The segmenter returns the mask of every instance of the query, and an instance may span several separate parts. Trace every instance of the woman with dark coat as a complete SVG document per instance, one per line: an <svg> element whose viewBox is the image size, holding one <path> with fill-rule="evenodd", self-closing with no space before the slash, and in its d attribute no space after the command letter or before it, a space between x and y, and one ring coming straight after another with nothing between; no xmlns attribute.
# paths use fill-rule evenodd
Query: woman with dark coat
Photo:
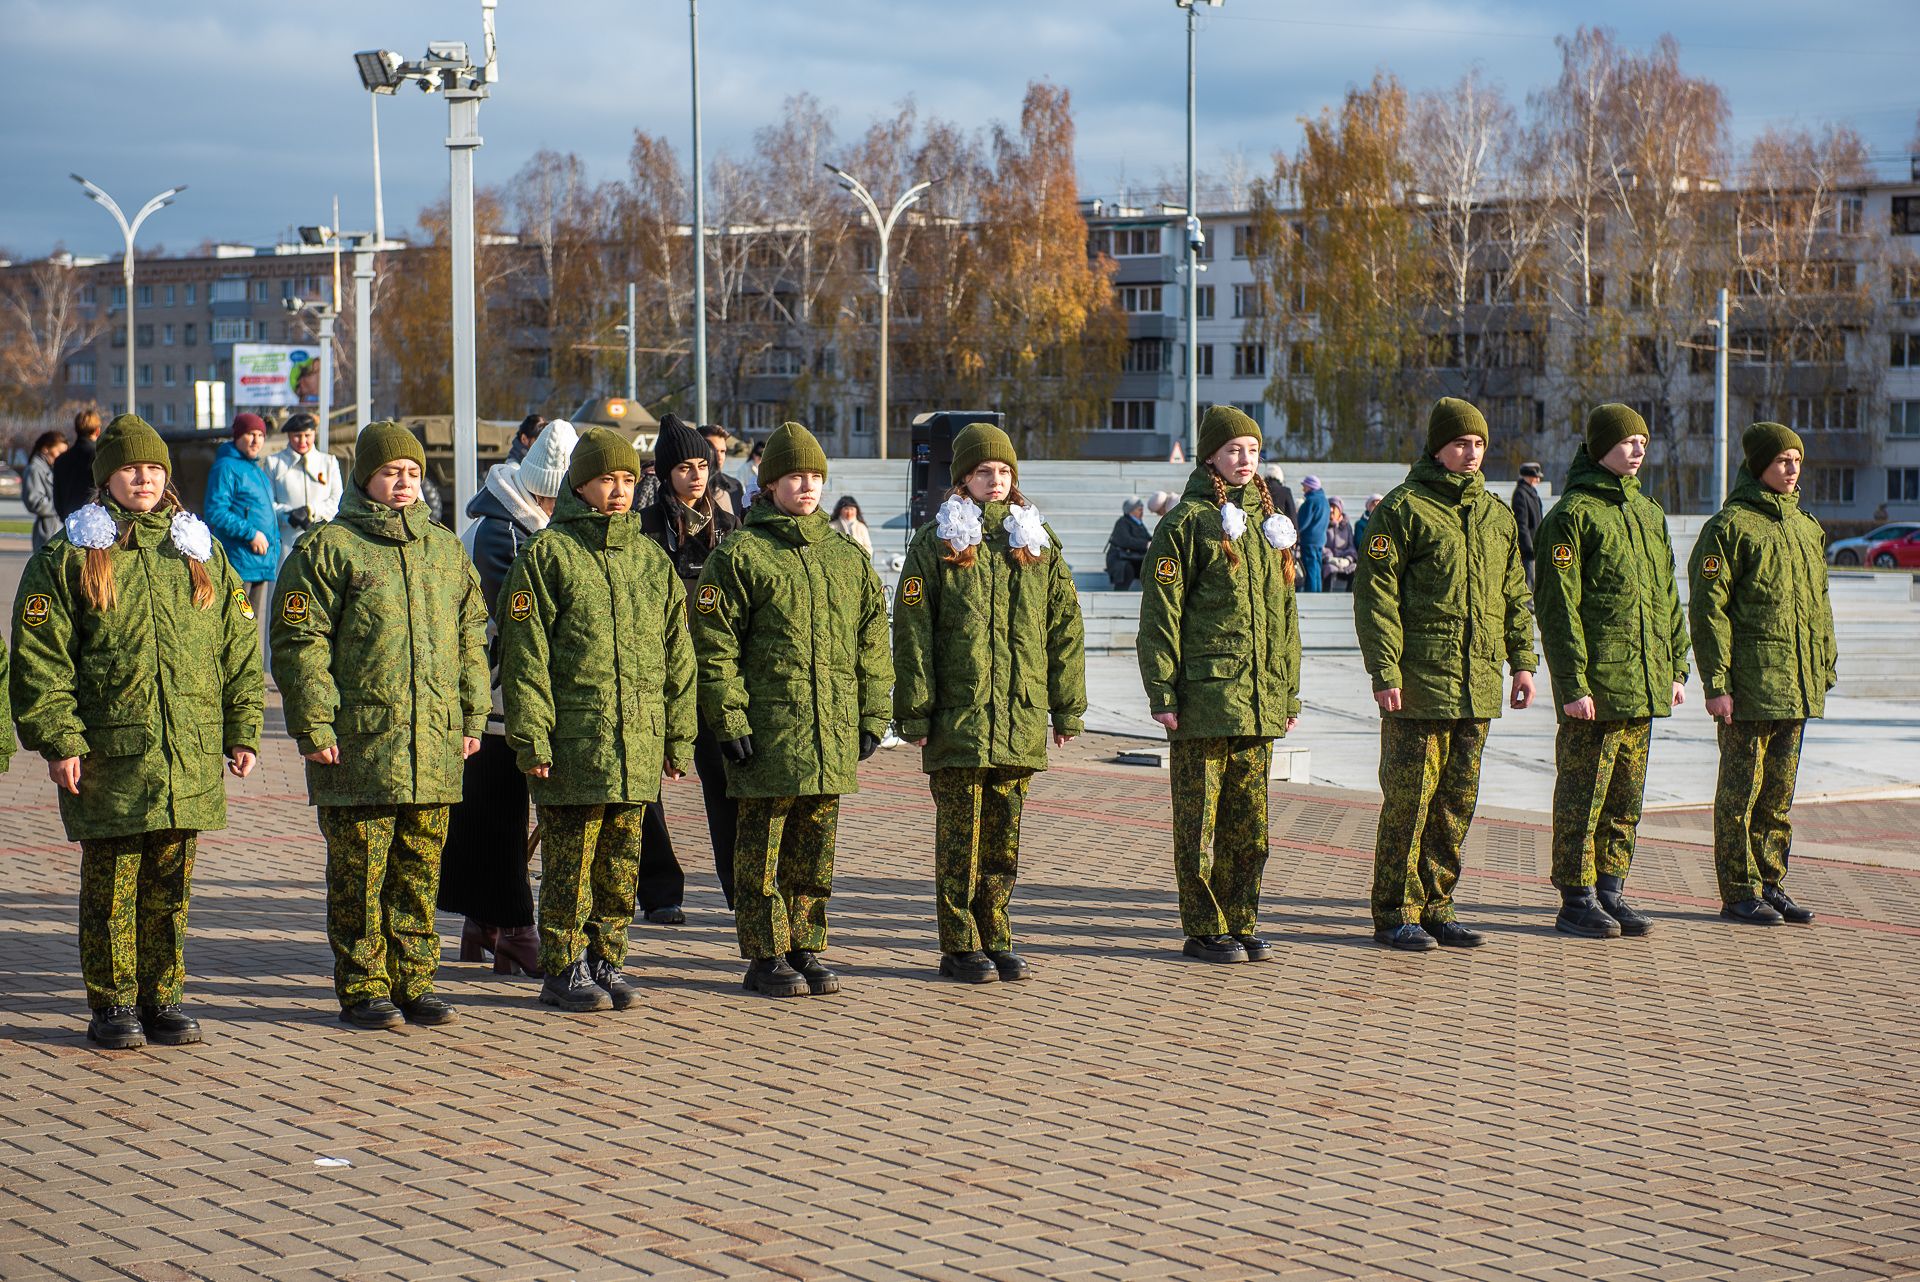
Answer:
<svg viewBox="0 0 1920 1282"><path fill-rule="evenodd" d="M708 440L671 413L664 418L655 445L655 471L661 482L652 502L640 511L640 529L666 551L685 585L689 604L696 600L698 580L711 552L738 526L739 516L713 500L718 461ZM693 762L700 780L718 880L729 908L733 906L733 858L736 828L736 803L728 797L725 769L715 735L702 718L695 741ZM639 898L646 919L663 925L684 922L681 906L684 878L674 853L662 805L648 806L644 819Z"/></svg>
<svg viewBox="0 0 1920 1282"><path fill-rule="evenodd" d="M491 618L509 569L524 544L545 527L565 482L577 432L566 420L548 422L519 460L495 465L466 511L474 519L463 538L477 569L490 619L488 648L493 704L479 750L465 761L461 801L451 808L437 900L440 911L463 914L460 961L484 961L490 952L496 973L542 976L529 872L529 787L505 736L504 712L500 697L498 627Z"/></svg>

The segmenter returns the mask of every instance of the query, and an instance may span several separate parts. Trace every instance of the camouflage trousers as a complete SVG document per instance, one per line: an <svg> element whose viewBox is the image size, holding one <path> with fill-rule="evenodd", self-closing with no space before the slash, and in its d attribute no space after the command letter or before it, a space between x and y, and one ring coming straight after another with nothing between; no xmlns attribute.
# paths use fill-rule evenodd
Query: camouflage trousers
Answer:
<svg viewBox="0 0 1920 1282"><path fill-rule="evenodd" d="M1562 890L1594 887L1597 874L1625 878L1629 870L1642 806L1652 727L1651 717L1625 721L1569 720L1559 725L1556 738L1556 775L1552 819L1552 882Z"/></svg>
<svg viewBox="0 0 1920 1282"><path fill-rule="evenodd" d="M1012 947L1008 907L1017 874L1020 817L1033 770L1012 768L940 769L929 773L929 786L936 808L935 875L936 909L940 950L949 954L982 950L1005 951Z"/></svg>
<svg viewBox="0 0 1920 1282"><path fill-rule="evenodd" d="M318 808L319 827L327 843L328 936L333 952L335 989L343 1008L383 997L409 1002L431 991L440 949L434 917L441 854L448 830L449 806L380 805Z"/></svg>
<svg viewBox="0 0 1920 1282"><path fill-rule="evenodd" d="M1273 742L1255 737L1176 739L1169 744L1174 840L1174 870L1184 934L1191 936L1255 933L1262 877L1268 854L1268 786Z"/></svg>
<svg viewBox="0 0 1920 1282"><path fill-rule="evenodd" d="M1792 720L1740 721L1717 727L1720 755L1714 812L1715 872L1723 902L1735 903L1758 898L1763 886L1779 886L1786 874L1792 834L1790 814L1795 788L1805 721Z"/></svg>
<svg viewBox="0 0 1920 1282"><path fill-rule="evenodd" d="M183 949L197 833L184 830L164 830L129 836L81 841L81 876L78 927L82 975L90 1008L176 1004L181 1000L184 977Z"/></svg>
<svg viewBox="0 0 1920 1282"><path fill-rule="evenodd" d="M1462 846L1476 806L1483 750L1491 724L1486 720L1383 717L1378 778L1384 795L1377 828L1371 911L1376 931L1410 923L1434 925L1455 919L1452 893L1460 874Z"/></svg>
<svg viewBox="0 0 1920 1282"><path fill-rule="evenodd" d="M636 901L645 804L639 804L540 806L538 810L542 866L539 908L540 965L549 974L556 974L586 954L619 966L625 962Z"/></svg>
<svg viewBox="0 0 1920 1282"><path fill-rule="evenodd" d="M741 956L750 959L771 958L792 950L823 951L827 941L826 906L831 893L839 801L837 794L812 796L740 799L734 863L734 909Z"/></svg>

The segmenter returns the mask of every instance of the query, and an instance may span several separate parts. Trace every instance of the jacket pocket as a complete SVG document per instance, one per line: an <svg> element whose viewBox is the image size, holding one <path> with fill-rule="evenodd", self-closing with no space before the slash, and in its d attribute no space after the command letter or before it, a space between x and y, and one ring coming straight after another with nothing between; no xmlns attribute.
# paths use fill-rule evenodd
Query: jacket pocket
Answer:
<svg viewBox="0 0 1920 1282"><path fill-rule="evenodd" d="M1247 662L1243 656L1233 653L1188 655L1183 661L1182 669L1184 677L1189 680L1228 680L1237 676L1245 669Z"/></svg>
<svg viewBox="0 0 1920 1282"><path fill-rule="evenodd" d="M88 728L85 735L89 748L89 755L108 757L127 757L140 756L154 746L156 739L154 728L145 722L136 724L105 725Z"/></svg>
<svg viewBox="0 0 1920 1282"><path fill-rule="evenodd" d="M340 736L356 735L363 736L380 734L389 729L392 723L392 709L384 704L352 704L341 706L336 719L336 734Z"/></svg>

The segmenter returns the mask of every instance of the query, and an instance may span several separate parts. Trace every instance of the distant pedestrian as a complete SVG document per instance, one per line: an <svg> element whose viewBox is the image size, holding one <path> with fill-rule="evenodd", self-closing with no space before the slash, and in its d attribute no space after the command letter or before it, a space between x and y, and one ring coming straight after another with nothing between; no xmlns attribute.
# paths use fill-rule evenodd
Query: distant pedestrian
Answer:
<svg viewBox="0 0 1920 1282"><path fill-rule="evenodd" d="M53 465L55 511L62 521L74 511L92 501L96 488L92 475L92 461L103 421L97 409L89 408L76 412L74 419L74 444Z"/></svg>
<svg viewBox="0 0 1920 1282"><path fill-rule="evenodd" d="M1354 526L1347 518L1342 500L1331 496L1328 500L1329 513L1326 536L1321 553L1323 589L1331 592L1340 586L1350 589L1353 575L1357 567L1355 532Z"/></svg>
<svg viewBox="0 0 1920 1282"><path fill-rule="evenodd" d="M858 502L851 496L842 496L835 504L831 518L833 528L857 544L871 557L873 552L869 530L862 517Z"/></svg>
<svg viewBox="0 0 1920 1282"><path fill-rule="evenodd" d="M1379 493L1372 493L1366 499L1363 512L1355 523L1355 548L1364 548L1368 529L1373 513L1384 496Z"/></svg>
<svg viewBox="0 0 1920 1282"><path fill-rule="evenodd" d="M63 519L58 511L55 492L54 463L68 449L65 437L56 430L42 433L34 442L23 483L22 494L23 505L34 520L32 531L32 551L37 551L60 531Z"/></svg>
<svg viewBox="0 0 1920 1282"><path fill-rule="evenodd" d="M1542 504L1537 488L1543 475L1541 464L1528 462L1521 466L1513 493L1511 505L1518 531L1519 548L1528 587L1533 588L1536 582L1535 555L1535 537L1542 520Z"/></svg>
<svg viewBox="0 0 1920 1282"><path fill-rule="evenodd" d="M1116 520L1106 547L1106 570L1112 591L1126 591L1139 585L1143 562L1151 542L1151 535L1144 523L1143 516L1145 504L1135 496L1124 501L1122 515Z"/></svg>
<svg viewBox="0 0 1920 1282"><path fill-rule="evenodd" d="M1163 490L1154 492L1146 501L1146 507L1149 512L1157 517L1163 517L1174 508L1180 500L1180 496L1173 492Z"/></svg>
<svg viewBox="0 0 1920 1282"><path fill-rule="evenodd" d="M67 837L80 844L79 946L82 975L92 1016L87 1036L101 1046L116 1049L200 1042L201 1026L183 1010L183 949L197 835L227 826L221 758L235 777L246 778L255 766L262 727L263 687L252 605L206 525L185 510L170 480L171 458L159 434L135 415L121 415L109 426L92 457L92 474L102 498L71 513L65 529L28 561L14 601L11 697L21 742L47 759Z"/></svg>
<svg viewBox="0 0 1920 1282"><path fill-rule="evenodd" d="M530 413L524 417L516 430L505 461L509 463L517 463L521 461L539 437L549 421L546 417L538 413Z"/></svg>
<svg viewBox="0 0 1920 1282"><path fill-rule="evenodd" d="M230 564L244 583L248 599L261 623L263 653L271 656L266 634L268 597L280 563L279 521L275 513L272 482L263 463L266 423L256 414L242 411L233 421L230 440L219 447L207 479L204 509L207 522L227 553Z"/></svg>
<svg viewBox="0 0 1920 1282"><path fill-rule="evenodd" d="M732 514L736 520L744 516L746 505L744 488L740 481L726 471L729 459L728 448L732 435L724 425L711 423L699 425L698 432L713 450L713 462L709 485L715 504Z"/></svg>
<svg viewBox="0 0 1920 1282"><path fill-rule="evenodd" d="M750 506L755 500L761 485L758 475L764 451L764 442L755 442L751 447L738 475L743 488L743 503ZM742 515L744 520L744 508Z"/></svg>
<svg viewBox="0 0 1920 1282"><path fill-rule="evenodd" d="M1279 463L1268 463L1261 468L1261 474L1273 499L1276 510L1280 511L1288 517L1290 521L1296 520L1297 510L1295 501L1292 493L1285 483L1285 472Z"/></svg>
<svg viewBox="0 0 1920 1282"><path fill-rule="evenodd" d="M297 538L313 525L336 516L344 490L338 458L317 448L317 422L312 415L301 413L290 416L285 425L288 446L266 458L265 466L272 485L274 508L279 527L280 556L283 560Z"/></svg>
<svg viewBox="0 0 1920 1282"><path fill-rule="evenodd" d="M1326 540L1329 511L1328 500L1318 476L1306 475L1301 483L1302 497L1298 512L1299 547L1298 554L1303 572L1304 592L1315 593L1323 590L1323 571L1322 554Z"/></svg>

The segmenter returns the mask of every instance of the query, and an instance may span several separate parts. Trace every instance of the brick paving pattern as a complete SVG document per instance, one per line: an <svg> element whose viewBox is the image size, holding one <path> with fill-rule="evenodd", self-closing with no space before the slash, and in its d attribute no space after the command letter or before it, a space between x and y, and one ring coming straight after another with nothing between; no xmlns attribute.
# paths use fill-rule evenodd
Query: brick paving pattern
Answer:
<svg viewBox="0 0 1920 1282"><path fill-rule="evenodd" d="M462 1009L454 1027L363 1033L338 1023L329 986L319 841L274 710L261 775L232 787L233 827L202 842L190 925L188 1000L207 1028L203 1047L107 1054L87 1045L74 939L77 851L62 839L41 763L22 756L0 788L0 1278L1154 1278L1354 1277L1701 1278L1896 1277L1920 1272L1919 1143L1912 1126L1920 1051L1913 872L1796 859L1792 886L1822 923L1765 932L1718 922L1708 851L1676 840L1644 843L1631 888L1659 925L1650 941L1576 941L1552 933L1544 826L1516 819L1478 824L1467 849L1461 916L1493 936L1478 953L1392 954L1371 947L1365 913L1374 803L1362 794L1276 786L1268 899L1277 963L1218 968L1179 959L1164 772L1103 765L1115 742L1083 740L1033 786L1014 927L1038 979L968 988L936 979L931 884L932 810L911 749L882 752L845 806L829 959L846 977L840 997L774 1002L740 993L731 930L705 858L697 784L669 787L670 817L690 879L688 926L634 928L641 1006L627 1013L569 1017L535 1004L536 983L453 961L457 920L443 918L441 990Z"/></svg>

